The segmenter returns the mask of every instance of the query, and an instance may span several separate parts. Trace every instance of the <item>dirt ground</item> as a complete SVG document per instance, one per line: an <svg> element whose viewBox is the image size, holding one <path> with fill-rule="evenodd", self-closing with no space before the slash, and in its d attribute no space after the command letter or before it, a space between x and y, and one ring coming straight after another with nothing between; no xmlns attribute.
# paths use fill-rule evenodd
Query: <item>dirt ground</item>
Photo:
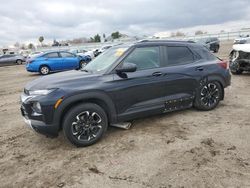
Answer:
<svg viewBox="0 0 250 188"><path fill-rule="evenodd" d="M214 111L203 112L193 109L161 115L134 121L131 130L122 130L118 128L110 128L104 138L95 145L85 148L77 148L68 143L62 134L56 139L47 138L34 132L26 126L20 114L19 107L19 97L25 83L38 77L38 75L27 73L24 66L0 67L0 187L137 187L246 187L250 187L250 74L245 74L238 76L232 76L232 86L226 89L225 99ZM223 44L218 56L226 59L232 44L228 42Z"/></svg>

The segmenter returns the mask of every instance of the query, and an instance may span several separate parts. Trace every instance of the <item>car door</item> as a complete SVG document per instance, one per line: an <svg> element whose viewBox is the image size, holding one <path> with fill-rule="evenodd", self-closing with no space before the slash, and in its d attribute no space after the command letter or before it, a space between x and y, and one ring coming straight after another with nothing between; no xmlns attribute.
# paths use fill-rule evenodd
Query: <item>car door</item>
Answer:
<svg viewBox="0 0 250 188"><path fill-rule="evenodd" d="M44 60L44 64L49 66L52 71L58 70L62 70L62 61L63 61L61 57L60 57L58 52L50 52L52 53L48 53L43 56Z"/></svg>
<svg viewBox="0 0 250 188"><path fill-rule="evenodd" d="M199 81L202 76L201 71L202 67L198 65L199 59L191 50L188 46L182 45L175 44L169 45L164 47L164 69L162 69L162 74L166 75L166 79L165 90L167 91L166 98L166 111L171 111L189 107L191 106L196 93L196 89L199 85Z"/></svg>
<svg viewBox="0 0 250 188"><path fill-rule="evenodd" d="M14 55L3 55L2 57L1 55L0 61L2 66L7 65L12 65L13 64L12 60L12 56Z"/></svg>
<svg viewBox="0 0 250 188"><path fill-rule="evenodd" d="M1 56L0 57L0 66L8 65L7 64L6 59L7 55L3 55Z"/></svg>
<svg viewBox="0 0 250 188"><path fill-rule="evenodd" d="M144 116L148 114L160 113L164 111L165 105L165 90L164 85L165 77L161 73L161 68L162 58L161 51L162 51L160 46L147 46L145 47L137 47L123 60L119 66L123 66L121 64L132 63L136 64L137 68L135 72L126 73L125 77L121 75L114 74L114 85L115 89L112 95L113 99L114 99L118 115L118 121L123 121L137 117Z"/></svg>
<svg viewBox="0 0 250 188"><path fill-rule="evenodd" d="M79 61L77 56L71 53L67 52L60 52L60 54L62 58L63 62L62 60L62 69L74 69L79 67Z"/></svg>

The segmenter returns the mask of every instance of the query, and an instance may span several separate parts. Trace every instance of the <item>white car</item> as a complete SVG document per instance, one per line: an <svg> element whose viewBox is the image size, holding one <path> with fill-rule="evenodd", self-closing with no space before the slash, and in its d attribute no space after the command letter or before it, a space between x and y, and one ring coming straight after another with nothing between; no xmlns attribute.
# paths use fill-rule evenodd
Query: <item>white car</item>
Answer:
<svg viewBox="0 0 250 188"><path fill-rule="evenodd" d="M102 53L113 46L109 45L108 46L104 46L98 51L101 53Z"/></svg>
<svg viewBox="0 0 250 188"><path fill-rule="evenodd" d="M68 51L70 51L70 52L80 56L86 56L87 55L91 57L92 60L95 56L94 57L94 52L93 51L89 51L82 49L83 50L76 49L72 49Z"/></svg>

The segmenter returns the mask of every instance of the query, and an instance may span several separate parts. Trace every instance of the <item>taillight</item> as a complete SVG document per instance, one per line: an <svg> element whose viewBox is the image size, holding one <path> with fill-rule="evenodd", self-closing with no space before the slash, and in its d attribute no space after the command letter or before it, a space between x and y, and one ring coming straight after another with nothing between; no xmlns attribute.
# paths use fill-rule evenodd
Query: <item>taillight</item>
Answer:
<svg viewBox="0 0 250 188"><path fill-rule="evenodd" d="M219 61L218 63L221 67L225 69L229 69L229 62L225 60L221 60L223 61Z"/></svg>

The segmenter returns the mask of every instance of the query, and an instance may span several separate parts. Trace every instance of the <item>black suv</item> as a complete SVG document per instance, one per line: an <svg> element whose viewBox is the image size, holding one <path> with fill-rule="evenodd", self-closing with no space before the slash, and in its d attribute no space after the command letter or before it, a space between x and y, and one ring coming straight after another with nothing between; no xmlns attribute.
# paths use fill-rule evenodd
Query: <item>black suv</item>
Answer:
<svg viewBox="0 0 250 188"><path fill-rule="evenodd" d="M228 68L228 63L217 58L213 55L203 46L193 42L177 41L143 41L132 45L119 45L111 48L96 58L81 70L64 72L42 77L27 84L21 97L22 102L21 109L22 114L26 122L36 131L43 134L53 136L57 136L59 131L62 129L65 135L71 142L77 146L88 146L98 141L104 134L107 129L108 125L120 124L137 118L194 107L200 110L210 110L216 107L220 100L224 99L224 88L230 85L230 74Z"/></svg>
<svg viewBox="0 0 250 188"><path fill-rule="evenodd" d="M220 46L220 42L218 38L214 37L209 37L207 38L203 38L197 41L198 43L202 44L208 48L209 50L215 52L213 53L217 53L219 50Z"/></svg>

